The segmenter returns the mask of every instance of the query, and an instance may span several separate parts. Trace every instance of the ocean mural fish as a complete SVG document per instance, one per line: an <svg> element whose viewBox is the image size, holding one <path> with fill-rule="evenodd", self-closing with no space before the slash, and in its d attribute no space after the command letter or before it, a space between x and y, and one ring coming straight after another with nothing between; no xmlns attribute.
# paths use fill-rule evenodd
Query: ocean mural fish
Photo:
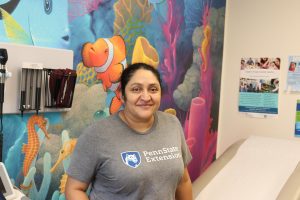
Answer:
<svg viewBox="0 0 300 200"><path fill-rule="evenodd" d="M127 65L126 60L126 48L124 40L121 36L114 36L111 38L101 38L97 39L94 43L86 43L83 47L82 52L82 56L83 64L87 67L93 67L97 74L97 79L102 81L102 84L105 91L109 90L115 93L115 95L112 100L110 104L109 110L110 114L116 113L122 106L120 90L120 78L121 74Z"/></svg>
<svg viewBox="0 0 300 200"><path fill-rule="evenodd" d="M32 45L33 43L31 36L28 34L26 32L22 27L10 14L0 7L0 15L2 19L5 29L4 31L7 37L8 38L9 38L11 42L15 43ZM0 32L1 34L1 29Z"/></svg>
<svg viewBox="0 0 300 200"><path fill-rule="evenodd" d="M0 5L0 8L4 10L10 14L14 11L18 4L19 4L20 0L12 0L10 1L9 1L5 3ZM2 17L0 14L0 19L2 19Z"/></svg>
<svg viewBox="0 0 300 200"><path fill-rule="evenodd" d="M68 0L42 0L38 1L32 0L26 1L19 1L18 4L14 4L16 7L10 10L8 6L0 5L1 11L2 20L0 20L1 25L2 22L3 26L0 25L0 36L3 42L11 42L34 45L38 46L62 48L68 48L69 44L70 37L68 19ZM25 37L24 35L28 35L30 37ZM9 32L11 34L6 34Z"/></svg>

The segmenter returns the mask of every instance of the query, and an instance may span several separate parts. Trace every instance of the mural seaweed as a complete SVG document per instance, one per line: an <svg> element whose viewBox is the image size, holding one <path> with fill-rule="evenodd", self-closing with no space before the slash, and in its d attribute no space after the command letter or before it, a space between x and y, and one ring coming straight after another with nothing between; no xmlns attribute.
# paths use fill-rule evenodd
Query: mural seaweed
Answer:
<svg viewBox="0 0 300 200"><path fill-rule="evenodd" d="M34 178L36 173L36 169L35 167L31 167L22 184L22 192L28 196L29 198L34 199L45 200L48 193L49 187L50 187L51 179L50 166L51 168L51 157L50 153L45 152L43 165L44 166L42 182L41 183L39 191L38 189Z"/></svg>
<svg viewBox="0 0 300 200"><path fill-rule="evenodd" d="M167 44L167 45L164 49L164 58L161 64L161 68L162 78L166 86L165 93L163 97L163 102L162 109L166 108L165 105L169 105L174 106L173 97L173 92L177 86L178 82L177 77L181 70L177 65L177 51L176 53L177 46L177 42L180 36L181 32L181 24L183 19L176 5L176 1L167 0L168 8L168 14L167 21L163 24L162 28Z"/></svg>
<svg viewBox="0 0 300 200"><path fill-rule="evenodd" d="M99 5L100 4L104 1L102 0L80 0L82 1L74 0L68 0L69 8L68 17L69 15L69 20L72 21L76 18L80 16L83 16L93 11L98 9Z"/></svg>
<svg viewBox="0 0 300 200"><path fill-rule="evenodd" d="M20 116L16 115L8 117L9 116L5 115L3 119L4 129L3 160L7 169L9 175L11 179L16 180L18 179L20 169L22 168L22 163L24 159L24 155L21 152L23 142L27 139L25 138L26 134L26 130L27 132L26 124L22 119ZM17 126L15 125L18 124Z"/></svg>
<svg viewBox="0 0 300 200"><path fill-rule="evenodd" d="M131 57L136 39L139 35L145 35L144 29L146 25L150 23L152 19L151 15L153 8L152 4L148 4L148 0L118 0L114 5L115 16L114 27L114 36L119 34L124 38L126 45L127 59L129 60L133 59Z"/></svg>
<svg viewBox="0 0 300 200"><path fill-rule="evenodd" d="M49 171L51 163L51 156L49 152L45 152L43 159L43 173L42 180L38 191L35 180L36 174L36 167L37 154L39 149L45 138L45 136L49 138L47 130L49 126L48 120L41 116L37 115L33 115L28 119L27 126L28 135L27 144L23 144L23 152L25 153L23 167L23 172L24 178L23 182L20 186L24 194L32 198L35 198L43 200L46 199L51 180L51 175ZM38 131L35 130L35 124L39 127Z"/></svg>
<svg viewBox="0 0 300 200"><path fill-rule="evenodd" d="M199 80L200 89L196 97L191 100L189 115L186 121L186 126L187 139L193 158L193 159L188 168L191 176L191 179L194 180L206 169L215 158L216 150L217 131L212 126L213 121L217 120L213 114L212 106L213 107L215 95L213 91L213 70L222 64L211 61L212 54L219 53L220 49L215 46L217 50L212 50L212 44L216 45L216 41L212 40L213 31L218 32L218 29L215 23L210 24L210 20L209 17L217 15L218 17L218 13L223 13L223 10L215 10L207 6L204 10L203 17L203 25L200 29L196 29L194 34L201 32L202 38L201 36L199 47L195 49L195 53L201 62L198 62L199 72L202 74L198 76ZM214 10L214 14L210 12Z"/></svg>
<svg viewBox="0 0 300 200"><path fill-rule="evenodd" d="M77 141L77 139L70 139L69 137L69 133L67 130L63 130L61 136L62 146L59 152L59 156L56 162L52 167L50 170L51 173L54 173L59 165L62 163L63 163L63 174L61 177L60 181L59 190L55 190L52 195L52 200L60 200L65 199L65 195L64 194L65 190L65 186L67 178L67 176L66 171L69 166L70 162L70 156L73 152Z"/></svg>
<svg viewBox="0 0 300 200"><path fill-rule="evenodd" d="M128 22L129 19L136 20L138 19L143 22L149 23L151 20L151 13L153 9L152 5L148 3L148 0L119 0L114 4L114 8L116 15L114 26L115 33L119 33L122 29L124 27L125 27Z"/></svg>

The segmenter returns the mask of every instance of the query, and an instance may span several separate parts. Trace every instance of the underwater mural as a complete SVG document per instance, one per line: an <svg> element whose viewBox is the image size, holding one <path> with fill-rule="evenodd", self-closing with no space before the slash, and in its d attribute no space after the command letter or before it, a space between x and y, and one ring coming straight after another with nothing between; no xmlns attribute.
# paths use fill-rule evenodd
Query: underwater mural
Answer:
<svg viewBox="0 0 300 200"><path fill-rule="evenodd" d="M93 122L101 119L119 111L122 107L120 99L119 82L120 75L128 63L144 62L153 66L158 69L162 77L163 93L160 110L176 115L181 122L184 129L187 142L192 154L193 158L188 167L192 181L196 179L215 159L218 130L218 114L220 97L225 13L226 0L86 0L82 1L64 0L48 0L34 1L16 0L0 1L0 42L17 43L38 46L69 49L74 51L73 67L77 72L77 80L71 109L66 112L43 113L38 115L30 113L21 114L5 114L3 120L4 127L3 160L9 174L15 185L21 188L24 193L34 200L63 200L65 183L67 176L65 172L68 167L77 140L83 129Z"/></svg>

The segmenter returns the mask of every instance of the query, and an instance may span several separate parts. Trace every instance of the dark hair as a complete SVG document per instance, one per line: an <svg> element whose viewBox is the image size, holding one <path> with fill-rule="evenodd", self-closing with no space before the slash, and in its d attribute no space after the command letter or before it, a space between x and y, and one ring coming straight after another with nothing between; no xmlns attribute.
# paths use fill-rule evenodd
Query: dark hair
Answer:
<svg viewBox="0 0 300 200"><path fill-rule="evenodd" d="M162 85L160 75L158 71L153 66L143 63L136 63L132 64L129 64L122 73L120 80L121 86L121 90L122 94L126 99L125 92L125 88L128 83L137 70L142 69L150 71L154 74L157 79L159 83L161 88L162 88Z"/></svg>

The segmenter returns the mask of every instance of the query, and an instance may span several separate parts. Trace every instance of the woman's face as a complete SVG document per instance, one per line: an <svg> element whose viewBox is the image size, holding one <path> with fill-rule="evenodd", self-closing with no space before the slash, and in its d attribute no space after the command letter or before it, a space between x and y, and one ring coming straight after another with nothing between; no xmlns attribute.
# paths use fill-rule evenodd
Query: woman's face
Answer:
<svg viewBox="0 0 300 200"><path fill-rule="evenodd" d="M125 93L126 99L124 103L125 107L126 115L130 115L131 118L137 120L142 121L146 121L152 119L153 113L157 111L160 105L161 97L161 88L159 82L156 77L151 71L143 69L138 69L133 75L127 84L125 88Z"/></svg>
<svg viewBox="0 0 300 200"><path fill-rule="evenodd" d="M275 64L278 68L280 65L280 60L279 59L275 59Z"/></svg>
<svg viewBox="0 0 300 200"><path fill-rule="evenodd" d="M293 71L294 71L296 67L296 63L292 62L290 64L290 70Z"/></svg>

